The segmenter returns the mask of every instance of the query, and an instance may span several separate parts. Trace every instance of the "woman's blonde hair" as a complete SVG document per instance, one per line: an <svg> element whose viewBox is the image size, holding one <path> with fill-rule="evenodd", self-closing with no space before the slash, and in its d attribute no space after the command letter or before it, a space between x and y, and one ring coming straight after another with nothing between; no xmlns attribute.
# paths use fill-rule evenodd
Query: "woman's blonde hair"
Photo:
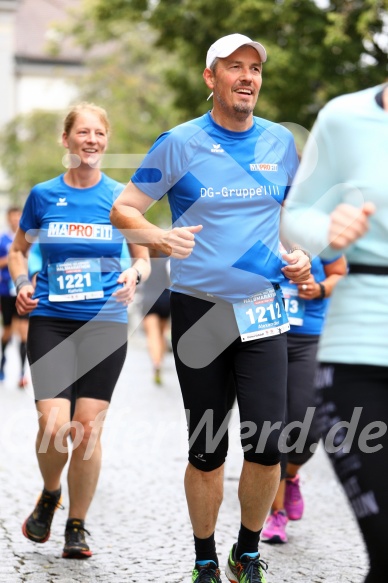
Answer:
<svg viewBox="0 0 388 583"><path fill-rule="evenodd" d="M86 110L91 112L95 114L99 117L105 128L108 136L110 133L110 124L106 110L98 106L93 103L85 102L81 102L70 109L64 120L63 127L63 131L68 135L69 135L77 117L81 113Z"/></svg>

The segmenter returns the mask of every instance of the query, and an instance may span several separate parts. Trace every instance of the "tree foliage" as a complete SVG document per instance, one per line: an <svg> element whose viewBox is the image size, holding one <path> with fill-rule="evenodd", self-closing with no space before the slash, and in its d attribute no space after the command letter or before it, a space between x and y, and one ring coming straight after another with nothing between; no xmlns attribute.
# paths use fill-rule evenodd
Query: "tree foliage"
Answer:
<svg viewBox="0 0 388 583"><path fill-rule="evenodd" d="M0 143L0 162L8 177L10 185L9 190L11 198L16 204L23 204L29 192L34 184L50 179L64 170L62 160L64 153L59 143L60 134L60 118L57 113L42 111L36 111L30 114L18 116L7 125L2 133Z"/></svg>
<svg viewBox="0 0 388 583"><path fill-rule="evenodd" d="M107 109L112 128L105 171L114 179L127 183L142 158L159 134L167 130L178 123L179 119L173 104L173 91L165 85L164 77L167 67L173 67L174 57L162 50L157 53L152 49L155 35L148 26L141 23L133 25L119 22L113 27L118 40L110 34L104 46L104 37L100 37L99 50L96 55L92 52L87 62L89 73L80 84L80 94L83 99L94 102ZM147 218L158 224L170 223L170 211L166 200L148 211ZM93 29L87 33L83 27L83 42L88 46L90 34L94 37Z"/></svg>
<svg viewBox="0 0 388 583"><path fill-rule="evenodd" d="M111 33L105 44L101 36L98 49L87 54L85 75L78 79L79 101L93 102L107 109L112 129L104 170L112 178L127 183L139 161L159 134L177 123L178 118L173 106L173 94L164 81L165 68L172 63L174 57L160 51L156 54L152 49L154 33L147 26L140 23L123 26L119 23L112 28L120 31L120 42L111 42ZM9 178L11 195L15 201L22 202L34 184L41 182L65 171L62 161L65 152L59 144L65 111L57 113L37 110L31 114L18 116L2 132L0 143L0 162ZM166 200L160 205L149 210L150 219L159 224L169 224L171 214ZM95 47L97 39L92 27L81 26L77 38L86 47ZM73 28L78 29L80 19L74 15Z"/></svg>
<svg viewBox="0 0 388 583"><path fill-rule="evenodd" d="M388 0L329 0L325 8L311 0L176 0L84 0L84 17L99 39L119 39L122 24L135 21L147 22L158 34L155 46L178 56L173 68L169 69L166 78L175 95L175 104L184 120L202 114L206 109L207 90L201 77L208 47L219 37L234 32L239 32L261 41L266 46L269 57L264 69L264 83L258 106L261 115L279 121L288 121L310 127L323 104L337 95L361 89L384 81L387 76L387 20Z"/></svg>
<svg viewBox="0 0 388 583"><path fill-rule="evenodd" d="M88 71L79 84L80 98L97 103L107 109L113 128L109 149L109 154L144 154L159 134L178 123L202 114L209 108L208 91L202 78L207 49L216 39L225 34L240 32L263 42L269 55L263 74L263 86L257 109L257 114L275 121L296 123L310 128L320 108L332 97L386 81L388 68L387 0L329 0L325 8L311 0L162 0L83 0L69 27L63 29L63 34L70 35L88 51ZM64 170L62 163L63 150L57 144L61 129L60 116L46 112L36 112L28 116L21 116L8 125L0 140L0 161L10 179L12 196L17 201L23 200L33 184L50 178ZM135 169L127 164L120 168L106 168L107 174L126 183ZM150 210L150 220L165 224L170 219L166 204ZM55 49L60 53L60 43Z"/></svg>

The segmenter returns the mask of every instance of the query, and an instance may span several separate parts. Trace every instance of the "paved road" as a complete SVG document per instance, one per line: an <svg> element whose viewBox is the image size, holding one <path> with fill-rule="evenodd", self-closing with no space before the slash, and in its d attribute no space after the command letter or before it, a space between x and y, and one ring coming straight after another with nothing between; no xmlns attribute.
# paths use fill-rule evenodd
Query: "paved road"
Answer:
<svg viewBox="0 0 388 583"><path fill-rule="evenodd" d="M56 511L50 540L44 546L32 543L21 534L21 524L32 508L41 485L34 449L36 418L31 387L23 391L16 388L18 362L11 349L7 369L8 377L0 390L0 583L154 583L190 583L194 557L191 532L182 484L186 460L186 431L179 390L171 354L167 358L163 387L153 386L143 335L138 332L130 339L129 352L122 375L117 386L103 436L104 458L98 490L89 513L87 527L91 532L90 542L94 555L89 561L69 561L61 558L66 511ZM303 471L302 477L306 506L304 520L289 525L289 544L277 548L262 544L262 557L269 562L268 583L343 583L362 583L366 570L366 558L362 542L346 501L323 452L319 450ZM236 494L238 477L242 461L235 416L232 424L230 452L226 468L225 493L216 536L218 553L223 566L239 526L239 513ZM63 482L64 503L67 507L67 485Z"/></svg>

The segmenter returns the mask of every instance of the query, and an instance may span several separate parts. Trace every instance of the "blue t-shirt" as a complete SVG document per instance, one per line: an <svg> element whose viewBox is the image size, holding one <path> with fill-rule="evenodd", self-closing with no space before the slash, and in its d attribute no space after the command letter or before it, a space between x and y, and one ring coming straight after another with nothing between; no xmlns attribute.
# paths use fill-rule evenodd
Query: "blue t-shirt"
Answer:
<svg viewBox="0 0 388 583"><path fill-rule="evenodd" d="M29 277L31 278L36 275L42 270L43 264L43 260L41 252L39 243L35 242L31 247L28 256L28 269ZM121 270L123 271L131 266L131 258L126 240L123 243L120 262L121 266Z"/></svg>
<svg viewBox="0 0 388 583"><path fill-rule="evenodd" d="M0 270L0 296L6 296L15 295L15 291L11 295L11 290L15 290L14 289L13 283L9 272L7 265ZM10 233L4 233L0 238L0 257L5 257L8 255L10 247L13 241L14 235Z"/></svg>
<svg viewBox="0 0 388 583"><path fill-rule="evenodd" d="M132 179L139 189L157 201L167 192L174 226L204 225L202 231L196 235L194 250L187 259L171 259L171 289L179 292L189 288L212 294L231 302L238 301L268 287L270 282L280 283L282 262L278 247L280 208L298 167L298 159L292 134L282 126L254 116L252 128L243 132L230 131L216 124L209 113L201 117L176 127L158 138Z"/></svg>
<svg viewBox="0 0 388 583"><path fill-rule="evenodd" d="M40 247L38 242L34 242L29 251L28 258L28 274L30 279L35 275L36 275L42 270L43 264L42 253L41 255Z"/></svg>
<svg viewBox="0 0 388 583"><path fill-rule="evenodd" d="M298 296L298 286L295 284L291 284L285 278L281 284L286 305L289 321L291 325L289 333L294 334L320 335L322 331L324 320L328 306L329 298L307 300L303 299ZM324 266L338 260L339 256L331 260L324 260L318 257L314 257L311 263L311 272L316 282L320 282L326 279L326 275L324 270Z"/></svg>
<svg viewBox="0 0 388 583"><path fill-rule="evenodd" d="M35 293L34 297L39 299L39 305L29 316L46 316L87 321L93 318L121 322L127 322L127 311L125 306L110 296L121 286L116 281L122 270L120 262L124 239L120 232L111 225L109 216L112 204L125 186L102 174L100 182L93 187L80 189L68 186L64 181L63 175L35 186L27 199L20 222L20 228L30 236L37 236L42 257L42 268L38 273Z"/></svg>

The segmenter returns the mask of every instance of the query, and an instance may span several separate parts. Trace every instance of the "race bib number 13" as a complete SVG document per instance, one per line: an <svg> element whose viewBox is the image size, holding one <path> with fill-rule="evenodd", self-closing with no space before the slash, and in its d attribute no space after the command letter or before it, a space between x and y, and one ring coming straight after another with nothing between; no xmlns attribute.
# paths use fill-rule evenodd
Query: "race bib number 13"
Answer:
<svg viewBox="0 0 388 583"><path fill-rule="evenodd" d="M102 287L100 259L90 259L70 260L63 263L50 264L48 267L49 291L49 301L55 302L74 301L100 298L104 297L104 292Z"/></svg>
<svg viewBox="0 0 388 583"><path fill-rule="evenodd" d="M285 307L290 324L296 326L302 326L304 321L305 307L305 300L299 297L297 287L293 288L285 286L282 286L283 295L284 297Z"/></svg>

